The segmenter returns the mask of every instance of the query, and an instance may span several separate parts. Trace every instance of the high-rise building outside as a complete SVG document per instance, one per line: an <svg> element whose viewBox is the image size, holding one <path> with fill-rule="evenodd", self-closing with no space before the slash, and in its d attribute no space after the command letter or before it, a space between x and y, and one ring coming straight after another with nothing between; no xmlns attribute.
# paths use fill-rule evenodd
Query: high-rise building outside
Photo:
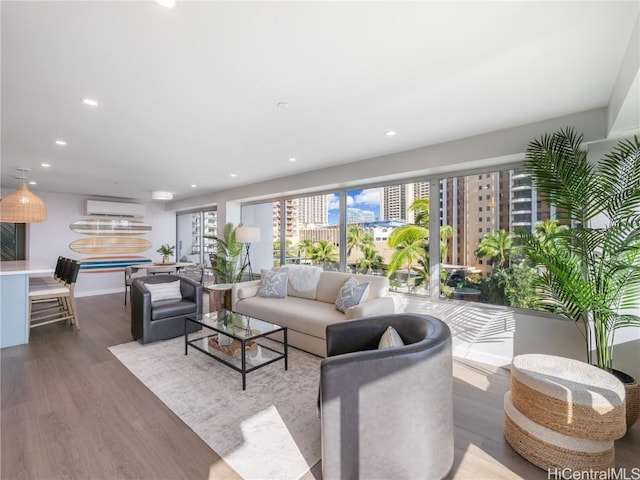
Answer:
<svg viewBox="0 0 640 480"><path fill-rule="evenodd" d="M293 245L297 244L299 240L298 208L299 204L299 198L284 200L283 202L277 201L273 203L273 238L280 239L280 229L283 222L285 223L285 238ZM281 211L281 204L284 203L284 212Z"/></svg>
<svg viewBox="0 0 640 480"><path fill-rule="evenodd" d="M549 206L538 200L535 189L531 186L527 175L520 169L488 172L473 175L446 178L440 182L440 225L450 225L454 230L454 235L448 242L448 249L445 263L455 266L463 266L472 267L486 275L493 271L493 267L487 264L487 258L477 259L474 254L484 236L502 229L513 232L518 227L533 231L537 222L550 218L552 213Z"/></svg>
<svg viewBox="0 0 640 480"><path fill-rule="evenodd" d="M381 220L403 220L413 224L416 214L408 209L414 201L419 198L429 198L429 182L416 182L382 187L380 210L380 216Z"/></svg>
<svg viewBox="0 0 640 480"><path fill-rule="evenodd" d="M299 199L298 212L298 221L301 227L308 225L328 225L328 202L327 195L314 195L316 196L302 197Z"/></svg>
<svg viewBox="0 0 640 480"><path fill-rule="evenodd" d="M368 210L364 210L357 208L353 208L349 207L346 211L346 220L347 224L355 224L375 221L375 217L374 212Z"/></svg>

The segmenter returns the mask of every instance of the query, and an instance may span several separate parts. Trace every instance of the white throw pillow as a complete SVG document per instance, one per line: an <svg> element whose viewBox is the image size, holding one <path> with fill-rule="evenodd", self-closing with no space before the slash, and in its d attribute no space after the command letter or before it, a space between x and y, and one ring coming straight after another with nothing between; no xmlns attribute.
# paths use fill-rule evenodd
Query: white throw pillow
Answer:
<svg viewBox="0 0 640 480"><path fill-rule="evenodd" d="M288 271L286 267L281 267L281 268L269 270L262 269L261 272L260 286L258 292L258 297L273 298L287 298L287 285Z"/></svg>
<svg viewBox="0 0 640 480"><path fill-rule="evenodd" d="M369 291L369 283L366 282L358 284L357 280L353 277L349 277L349 279L344 283L339 292L335 302L336 309L344 313L350 307L357 305L367 300Z"/></svg>
<svg viewBox="0 0 640 480"><path fill-rule="evenodd" d="M160 300L181 299L182 297L180 290L180 280L175 280L177 281L156 284L144 283L145 287L151 294L151 301L154 302Z"/></svg>
<svg viewBox="0 0 640 480"><path fill-rule="evenodd" d="M378 349L383 349L403 346L404 343L399 335L395 329L390 325L383 334L379 342Z"/></svg>
<svg viewBox="0 0 640 480"><path fill-rule="evenodd" d="M288 265L288 281L287 292L288 296L291 296L315 300L320 276L323 270L319 267L306 265Z"/></svg>

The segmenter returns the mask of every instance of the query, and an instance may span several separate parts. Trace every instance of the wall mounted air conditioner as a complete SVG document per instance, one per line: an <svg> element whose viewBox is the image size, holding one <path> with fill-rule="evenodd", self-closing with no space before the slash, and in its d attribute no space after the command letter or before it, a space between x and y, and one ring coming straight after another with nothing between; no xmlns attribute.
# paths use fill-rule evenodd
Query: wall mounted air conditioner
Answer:
<svg viewBox="0 0 640 480"><path fill-rule="evenodd" d="M86 215L91 216L111 216L135 218L145 216L145 206L141 204L124 203L92 200L86 200Z"/></svg>

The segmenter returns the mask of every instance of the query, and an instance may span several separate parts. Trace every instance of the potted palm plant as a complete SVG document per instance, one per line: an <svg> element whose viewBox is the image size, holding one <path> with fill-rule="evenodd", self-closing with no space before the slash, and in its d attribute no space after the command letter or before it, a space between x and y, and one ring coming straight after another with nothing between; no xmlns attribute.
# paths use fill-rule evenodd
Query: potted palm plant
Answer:
<svg viewBox="0 0 640 480"><path fill-rule="evenodd" d="M640 327L640 316L634 313L640 309L640 143L637 137L619 142L610 153L596 163L590 162L582 145L583 137L569 127L532 141L527 148L524 168L542 200L556 208L558 220L570 227L556 229L542 236L519 229L517 233L524 253L541 271L534 281L542 308L583 324L587 361L613 373L629 386L636 385L635 402L640 402L637 384L633 378L613 369L614 349L614 336L617 329ZM633 400L628 398L629 408L639 408L630 404Z"/></svg>
<svg viewBox="0 0 640 480"><path fill-rule="evenodd" d="M212 267L218 283L222 283L229 284L241 281L243 273L247 266L247 262L242 262L242 258L243 244L236 241L234 223L227 223L224 228L222 236L205 236L205 238L210 238L215 241L214 252L210 256Z"/></svg>

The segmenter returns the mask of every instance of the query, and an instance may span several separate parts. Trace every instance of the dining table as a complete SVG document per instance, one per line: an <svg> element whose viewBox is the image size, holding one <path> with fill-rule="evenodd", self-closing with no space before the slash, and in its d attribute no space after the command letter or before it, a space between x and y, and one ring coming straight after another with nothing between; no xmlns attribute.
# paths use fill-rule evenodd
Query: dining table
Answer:
<svg viewBox="0 0 640 480"><path fill-rule="evenodd" d="M133 264L129 266L135 269L142 270L146 270L148 274L163 273L177 273L183 268L193 266L197 264L190 262L170 262L166 263L158 262L146 262L148 263Z"/></svg>

